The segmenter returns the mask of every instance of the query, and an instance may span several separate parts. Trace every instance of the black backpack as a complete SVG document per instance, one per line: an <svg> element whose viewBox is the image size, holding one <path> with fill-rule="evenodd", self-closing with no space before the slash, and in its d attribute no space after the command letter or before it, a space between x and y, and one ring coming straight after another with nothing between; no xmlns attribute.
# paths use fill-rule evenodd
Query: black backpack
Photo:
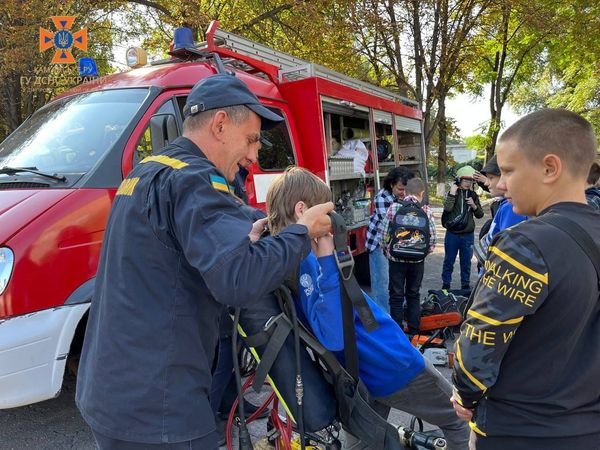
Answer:
<svg viewBox="0 0 600 450"><path fill-rule="evenodd" d="M446 290L429 290L427 298L421 305L421 315L425 316L448 313L449 312L459 312L464 318L465 309L468 299L467 297L450 292Z"/></svg>
<svg viewBox="0 0 600 450"><path fill-rule="evenodd" d="M389 241L387 245L387 253L389 257L400 260L419 261L423 260L427 255L429 251L430 241L430 226L428 216L422 209L419 204L413 202L399 201L400 206L394 216L387 231L389 234Z"/></svg>

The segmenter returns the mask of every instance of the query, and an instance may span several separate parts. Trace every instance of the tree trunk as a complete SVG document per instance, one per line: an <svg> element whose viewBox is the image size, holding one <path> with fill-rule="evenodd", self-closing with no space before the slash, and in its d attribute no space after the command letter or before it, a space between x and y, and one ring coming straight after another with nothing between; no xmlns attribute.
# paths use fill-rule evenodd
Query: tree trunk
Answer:
<svg viewBox="0 0 600 450"><path fill-rule="evenodd" d="M12 72L5 79L3 96L6 103L6 124L8 129L8 133L10 133L16 129L22 122L21 111L21 94L20 77L18 73Z"/></svg>
<svg viewBox="0 0 600 450"><path fill-rule="evenodd" d="M489 127L487 132L488 142L485 149L486 153L486 162L493 156L495 152L495 148L501 126L501 110L498 110L496 115L491 119Z"/></svg>
<svg viewBox="0 0 600 450"><path fill-rule="evenodd" d="M500 52L496 52L494 66L493 68L496 74L491 86L490 97L490 108L491 118L487 133L488 141L486 148L486 161L490 159L495 152L495 148L501 125L501 114L505 101L506 97L502 95L504 80L504 72L508 49L509 33L509 23L511 12L511 6L509 1L502 4L502 14L501 31L502 47Z"/></svg>
<svg viewBox="0 0 600 450"><path fill-rule="evenodd" d="M439 100L438 105L439 106L438 115L439 120L438 123L439 140L438 155L437 191L439 196L443 195L445 191L446 174L447 164L447 149L446 145L447 141L447 133L445 109L445 95L442 95Z"/></svg>

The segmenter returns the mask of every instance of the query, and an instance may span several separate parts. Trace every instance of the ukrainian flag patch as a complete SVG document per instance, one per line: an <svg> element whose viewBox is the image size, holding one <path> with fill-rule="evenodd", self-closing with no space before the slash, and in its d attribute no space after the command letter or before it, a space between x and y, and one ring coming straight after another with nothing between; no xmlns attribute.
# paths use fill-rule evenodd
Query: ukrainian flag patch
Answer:
<svg viewBox="0 0 600 450"><path fill-rule="evenodd" d="M230 188L227 181L222 177L217 175L212 175L211 173L210 177L211 183L213 187L217 190L222 191L228 193L230 193Z"/></svg>

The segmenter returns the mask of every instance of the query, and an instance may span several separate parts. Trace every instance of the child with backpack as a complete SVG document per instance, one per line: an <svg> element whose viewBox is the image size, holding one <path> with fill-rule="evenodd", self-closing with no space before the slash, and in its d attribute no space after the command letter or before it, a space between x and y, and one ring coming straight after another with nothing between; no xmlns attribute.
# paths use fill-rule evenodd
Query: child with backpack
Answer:
<svg viewBox="0 0 600 450"><path fill-rule="evenodd" d="M400 327L369 296L362 292L379 327L368 333L355 310L354 322L358 352L359 376L369 392L381 409L397 408L442 428L450 450L468 450L469 430L454 413L449 400L451 393L449 382L413 347ZM333 352L337 359L344 363L344 339L341 300L341 284L334 254L333 236L329 235L312 241L313 251L301 262L297 278L297 293L293 293L298 316L324 347ZM325 183L307 170L297 167L291 167L274 180L268 190L266 201L270 233L275 236L288 225L296 222L311 205L331 199L331 191ZM347 434L345 448L354 450L366 448L363 444Z"/></svg>
<svg viewBox="0 0 600 450"><path fill-rule="evenodd" d="M391 205L386 214L383 224L383 234L382 238L384 255L389 259L389 277L390 311L391 317L402 327L403 319L407 323L409 335L418 334L421 314L420 301L420 289L424 273L424 261L426 256L434 250L436 242L436 233L433 215L428 205L422 204L425 187L424 181L416 177L408 181L405 191L406 195L404 199L397 201ZM404 312L404 303L406 299L406 316Z"/></svg>

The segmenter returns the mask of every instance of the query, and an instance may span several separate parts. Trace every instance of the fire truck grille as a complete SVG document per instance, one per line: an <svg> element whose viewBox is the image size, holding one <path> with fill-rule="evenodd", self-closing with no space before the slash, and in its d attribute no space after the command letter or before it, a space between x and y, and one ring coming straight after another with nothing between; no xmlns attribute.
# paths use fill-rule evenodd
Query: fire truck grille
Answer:
<svg viewBox="0 0 600 450"><path fill-rule="evenodd" d="M45 183L29 182L8 182L6 183L0 183L0 190L15 189L41 188L49 188L49 185Z"/></svg>

